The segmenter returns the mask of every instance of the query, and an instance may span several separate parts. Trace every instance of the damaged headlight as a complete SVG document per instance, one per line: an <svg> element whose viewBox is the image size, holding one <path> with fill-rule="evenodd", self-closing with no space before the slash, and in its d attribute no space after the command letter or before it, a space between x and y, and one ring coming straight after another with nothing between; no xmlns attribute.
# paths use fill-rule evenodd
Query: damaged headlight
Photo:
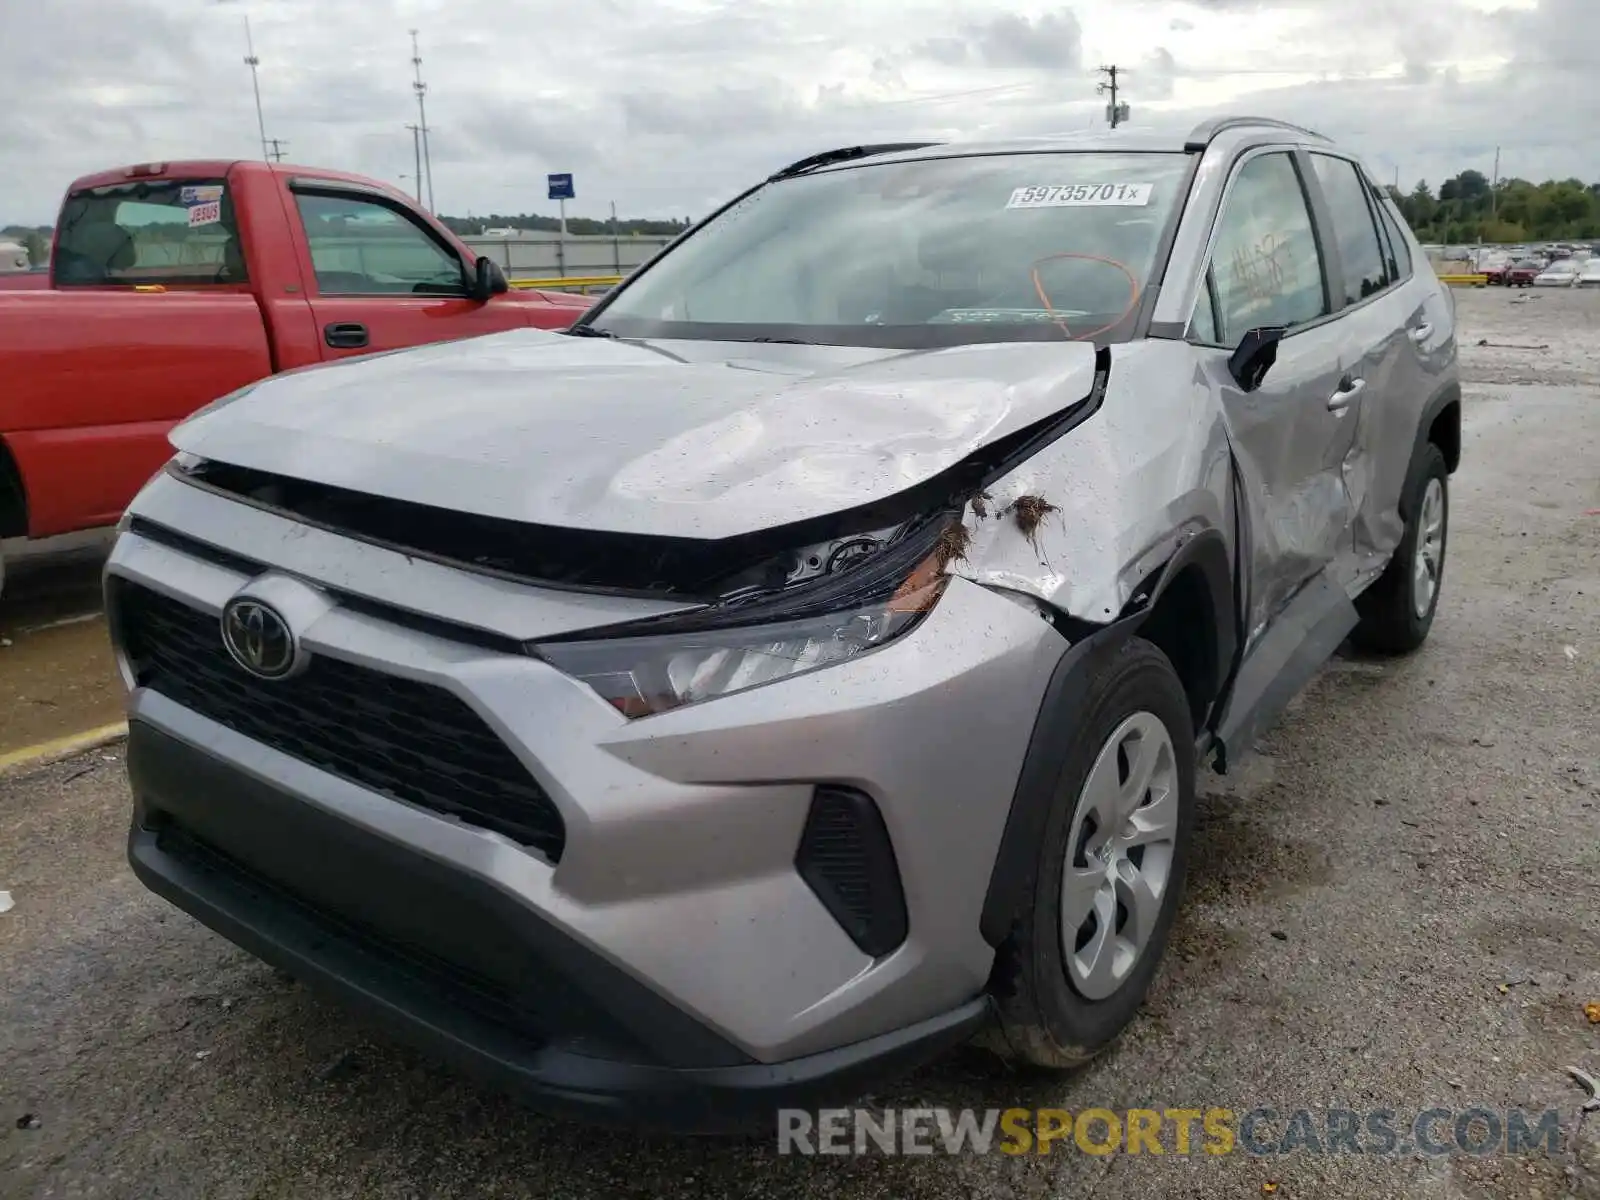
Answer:
<svg viewBox="0 0 1600 1200"><path fill-rule="evenodd" d="M913 629L935 605L947 583L941 527L930 527L846 573L761 600L640 623L627 634L596 640L549 641L533 647L533 652L566 674L584 682L625 716L633 718L664 712L693 702L729 695L854 659L888 644Z"/></svg>

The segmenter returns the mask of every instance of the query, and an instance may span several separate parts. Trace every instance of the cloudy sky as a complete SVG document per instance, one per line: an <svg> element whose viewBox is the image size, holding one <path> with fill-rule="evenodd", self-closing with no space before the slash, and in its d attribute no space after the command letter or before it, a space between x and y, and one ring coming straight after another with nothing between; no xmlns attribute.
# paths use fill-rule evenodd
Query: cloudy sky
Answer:
<svg viewBox="0 0 1600 1200"><path fill-rule="evenodd" d="M284 139L292 161L348 169L412 186L410 28L421 30L437 209L453 214L546 210L545 173L574 171L579 198L568 212L602 216L613 199L623 215L698 215L758 174L814 150L861 141L1080 131L1104 121L1095 67L1118 63L1137 127L1179 130L1208 111L1253 111L1308 123L1357 147L1380 179L1434 182L1470 165L1489 173L1498 143L1504 175L1600 178L1600 130L1590 118L1600 97L1600 2L1591 0L754 0L0 0L0 223L49 221L66 183L87 171L144 160L260 153L243 37L246 12L254 32L268 136Z"/></svg>

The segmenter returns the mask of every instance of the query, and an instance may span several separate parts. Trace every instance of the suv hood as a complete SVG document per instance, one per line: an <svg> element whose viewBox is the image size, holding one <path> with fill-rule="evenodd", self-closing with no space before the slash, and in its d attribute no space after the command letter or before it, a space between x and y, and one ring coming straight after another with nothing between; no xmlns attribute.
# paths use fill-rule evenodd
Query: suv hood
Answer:
<svg viewBox="0 0 1600 1200"><path fill-rule="evenodd" d="M989 443L1084 401L1092 390L1096 352L1084 343L1008 343L916 351L737 343L629 342L520 330L342 362L265 380L246 395L203 411L173 430L170 441L178 450L229 464L460 512L572 529L717 539L838 512L889 497L940 473Z"/></svg>

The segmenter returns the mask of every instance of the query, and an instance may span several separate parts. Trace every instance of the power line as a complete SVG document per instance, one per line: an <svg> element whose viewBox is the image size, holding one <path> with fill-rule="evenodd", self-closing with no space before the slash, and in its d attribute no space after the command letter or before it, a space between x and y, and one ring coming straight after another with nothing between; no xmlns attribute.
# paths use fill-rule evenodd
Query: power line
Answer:
<svg viewBox="0 0 1600 1200"><path fill-rule="evenodd" d="M416 95L419 113L419 130L422 160L418 168L420 176L425 176L429 211L434 209L433 181L431 171L431 156L428 139L429 132L425 109L426 83L422 80L421 58L418 46L418 30L412 28L411 33L415 79L413 86ZM419 178L419 203L421 198Z"/></svg>
<svg viewBox="0 0 1600 1200"><path fill-rule="evenodd" d="M1109 94L1110 99L1105 112L1110 125L1114 129L1129 117L1129 106L1118 101L1119 88L1118 79L1119 67L1115 65L1098 67L1098 73L1107 76L1107 80L1097 84L1097 94Z"/></svg>

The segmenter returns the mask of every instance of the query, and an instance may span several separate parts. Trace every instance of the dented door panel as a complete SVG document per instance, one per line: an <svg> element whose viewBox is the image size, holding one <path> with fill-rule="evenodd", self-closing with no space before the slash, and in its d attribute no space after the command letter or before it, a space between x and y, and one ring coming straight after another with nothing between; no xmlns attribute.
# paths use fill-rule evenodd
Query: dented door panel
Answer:
<svg viewBox="0 0 1600 1200"><path fill-rule="evenodd" d="M1453 315L1442 287L1424 275L1415 275L1392 292L1387 319L1393 323L1394 358L1390 383L1380 402L1371 403L1363 416L1361 436L1365 451L1364 465L1367 494L1358 514L1357 545L1367 551L1362 564L1369 570L1381 569L1403 536L1405 525L1398 509L1416 441L1418 426L1431 399L1454 377L1455 343Z"/></svg>
<svg viewBox="0 0 1600 1200"><path fill-rule="evenodd" d="M1239 389L1228 372L1225 352L1203 351L1209 386L1214 390L1225 419L1245 501L1248 530L1247 578L1249 582L1246 645L1253 643L1267 623L1306 582L1340 560L1349 544L1352 510L1343 467L1355 443L1355 426L1348 407L1338 411L1329 408L1343 381L1344 328L1338 319L1292 334L1280 343L1276 362L1260 388L1247 394ZM1349 405L1360 404L1359 392Z"/></svg>
<svg viewBox="0 0 1600 1200"><path fill-rule="evenodd" d="M1403 531L1396 512L1402 479L1381 468L1381 456L1401 441L1407 458L1418 415L1415 400L1416 381L1408 367L1410 339L1406 331L1406 288L1394 288L1368 302L1346 311L1340 321L1347 327L1346 371L1364 382L1357 407L1346 414L1354 435L1344 464L1344 477L1352 508L1352 536L1338 576L1348 588L1381 568L1400 540Z"/></svg>

